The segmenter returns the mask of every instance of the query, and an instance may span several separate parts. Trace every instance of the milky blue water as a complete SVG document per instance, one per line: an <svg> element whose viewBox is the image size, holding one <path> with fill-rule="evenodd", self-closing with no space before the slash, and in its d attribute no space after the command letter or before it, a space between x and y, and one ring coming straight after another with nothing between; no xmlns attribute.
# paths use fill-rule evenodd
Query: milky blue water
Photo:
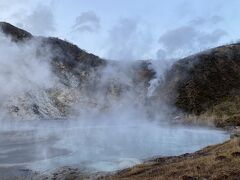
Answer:
<svg viewBox="0 0 240 180"><path fill-rule="evenodd" d="M40 171L51 170L64 166L74 166L97 171L111 171L120 169L135 165L149 158L156 156L170 156L193 152L209 145L223 142L229 138L229 134L220 130L201 127L187 126L177 126L150 122L132 123L111 123L91 122L67 121L53 120L55 121L27 122L17 122L5 123L2 127L0 133L0 166L12 166L21 165L31 169Z"/></svg>

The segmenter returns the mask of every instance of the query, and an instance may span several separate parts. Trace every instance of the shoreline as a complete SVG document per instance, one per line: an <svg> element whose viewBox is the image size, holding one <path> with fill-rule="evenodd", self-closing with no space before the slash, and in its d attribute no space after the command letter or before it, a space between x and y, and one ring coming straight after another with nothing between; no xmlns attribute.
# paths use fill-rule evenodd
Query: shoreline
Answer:
<svg viewBox="0 0 240 180"><path fill-rule="evenodd" d="M149 170L158 166L160 167L167 163L175 161L180 160L184 161L184 158L187 159L191 157L198 157L205 156L201 152L208 148L221 146L221 145L230 143L233 141L239 141L239 150L236 151L240 153L240 127L231 127L219 128L215 127L214 129L221 130L229 132L230 136L228 140L220 144L211 145L203 148L195 152L191 153L186 153L181 155L173 156L159 156L151 157L147 159L142 163L129 168L124 169L112 172L86 173L86 171L80 169L75 167L62 167L50 172L37 172L27 169L22 166L4 167L5 166L0 167L0 178L7 180L16 178L20 180L23 179L44 179L48 178L53 179L65 179L67 178L78 179L122 179L122 176L124 176L124 179L130 179L135 178L135 175L129 172L135 171L136 168L139 169L139 166L142 172ZM130 177L125 177L126 172ZM208 127L211 128L213 127Z"/></svg>

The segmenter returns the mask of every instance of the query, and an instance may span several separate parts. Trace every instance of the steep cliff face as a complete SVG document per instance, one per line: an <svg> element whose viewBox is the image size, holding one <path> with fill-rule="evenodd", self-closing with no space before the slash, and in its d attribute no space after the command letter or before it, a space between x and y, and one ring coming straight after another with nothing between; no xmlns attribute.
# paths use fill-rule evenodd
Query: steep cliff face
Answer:
<svg viewBox="0 0 240 180"><path fill-rule="evenodd" d="M232 95L240 91L240 47L239 43L234 45L231 45L217 48L208 53L204 53L197 56L195 62L192 58L184 59L188 65L185 67L187 68L185 73L187 77L182 84L179 85L178 89L179 95L176 101L177 105L182 108L188 111L192 111L198 113L205 111L212 106L217 104L221 102L224 97ZM191 62L196 64L193 64L189 69L189 65ZM177 68L177 64L176 66L173 68Z"/></svg>
<svg viewBox="0 0 240 180"><path fill-rule="evenodd" d="M236 43L236 44L227 45L211 49L175 62L165 74L164 82L158 88L155 95L158 100L160 99L176 107L187 115L191 114L191 117L183 117L190 121L207 122L211 122L218 126L224 127L234 125L240 125L240 105L239 101L240 97L240 44Z"/></svg>
<svg viewBox="0 0 240 180"><path fill-rule="evenodd" d="M25 31L15 27L7 23L1 22L0 26L4 34L20 47L24 44L37 44L36 52L33 57L43 57L42 60L45 61L46 54L48 54L48 60L54 81L50 88L40 88L21 93L10 98L3 106L8 108L14 117L20 117L28 119L43 118L64 118L72 114L75 108L82 109L89 109L86 107L101 109L105 109L113 105L111 103L120 104L122 100L131 98L133 103L138 104L143 104L146 96L149 80L153 78L155 74L155 72L149 68L150 62L144 61L124 63L102 59L92 54L88 53L74 45L68 42L55 38L36 37Z"/></svg>
<svg viewBox="0 0 240 180"><path fill-rule="evenodd" d="M29 43L25 41L35 40L39 41L38 48L39 57L45 53L51 54L51 60L52 70L59 76L60 80L70 86L68 76L70 74L76 76L79 80L86 78L87 74L94 71L99 68L106 66L106 61L92 54L86 52L82 50L75 45L57 38L36 37L32 35L28 32L24 30L18 28L8 23L4 22L0 22L0 28L5 35L17 43ZM45 50L48 49L48 51Z"/></svg>
<svg viewBox="0 0 240 180"><path fill-rule="evenodd" d="M53 118L64 117L68 114L72 113L70 109L75 104L81 104L83 107L90 103L93 107L100 105L100 109L104 109L111 106L112 100L119 105L124 96L136 105L142 104L145 105L146 109L158 109L159 104L165 103L188 113L192 113L198 115L206 112L210 110L215 111L221 111L228 108L225 102L231 99L239 99L240 89L240 44L235 44L218 47L177 61L171 67L162 78L164 79L155 90L154 96L148 97L148 90L151 80L156 78L156 72L151 67L151 61L121 62L106 60L82 50L75 45L57 38L52 38L36 37L25 31L15 27L7 23L2 22L0 25L2 32L10 38L16 43L27 43L33 40L38 41L37 56L42 56L47 52L51 54L50 62L51 70L56 78L54 86L49 89L39 89L37 93L33 91L21 94L19 97L12 97L8 106L11 112L15 114L32 114L45 118L49 117ZM229 110L236 120L236 114L240 114L240 111ZM237 101L234 106L238 104Z"/></svg>
<svg viewBox="0 0 240 180"><path fill-rule="evenodd" d="M240 90L240 44L233 44L224 46L223 46L203 52L193 56L188 57L178 61L172 66L171 70L167 72L166 77L166 82L164 85L164 89L175 95L172 98L174 104L181 109L187 112L198 114L200 114L212 108L216 105L222 103L225 99L239 94Z"/></svg>

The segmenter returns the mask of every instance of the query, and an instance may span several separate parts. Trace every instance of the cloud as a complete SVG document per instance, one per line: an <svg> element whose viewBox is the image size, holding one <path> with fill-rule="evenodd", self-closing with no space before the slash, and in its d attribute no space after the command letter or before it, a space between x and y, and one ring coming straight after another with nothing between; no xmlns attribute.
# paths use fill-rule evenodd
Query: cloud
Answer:
<svg viewBox="0 0 240 180"><path fill-rule="evenodd" d="M76 18L75 23L73 27L73 28L75 31L84 32L97 32L100 28L101 27L100 24L100 18L92 11L86 11L88 12L83 12L81 15Z"/></svg>
<svg viewBox="0 0 240 180"><path fill-rule="evenodd" d="M123 18L119 20L119 22L114 26L113 26L109 33L107 42L108 46L107 56L112 59L128 60L139 59L143 59L148 58L148 54L151 49L152 43L153 42L152 35L146 24L145 24L139 20L126 18Z"/></svg>
<svg viewBox="0 0 240 180"><path fill-rule="evenodd" d="M22 4L27 3L30 1L28 0L7 0L9 1L4 0L0 0L0 5L1 11L10 11L8 10L12 9L17 6L18 8L24 6L24 5Z"/></svg>
<svg viewBox="0 0 240 180"><path fill-rule="evenodd" d="M199 42L202 44L214 44L219 42L221 38L227 35L227 34L224 30L220 29L215 29L215 30L209 33L203 34L203 35L199 37Z"/></svg>
<svg viewBox="0 0 240 180"><path fill-rule="evenodd" d="M23 19L22 23L24 28L26 28L26 29L34 34L41 35L46 35L50 32L56 31L55 30L55 21L53 13L50 8L49 6L39 5L30 13L31 14L25 16Z"/></svg>
<svg viewBox="0 0 240 180"><path fill-rule="evenodd" d="M159 41L168 52L174 52L178 50L180 48L184 49L191 48L193 44L198 36L198 32L192 27L188 26L183 26L166 32L162 35L160 36Z"/></svg>
<svg viewBox="0 0 240 180"><path fill-rule="evenodd" d="M217 28L216 24L217 24L223 21L223 18L215 15L208 18L197 18L190 21L187 25L178 27L174 29L171 29L167 31L160 36L158 41L162 48L158 50L157 55L158 59L168 56L169 57L180 57L185 56L191 53L194 53L218 44L223 37L228 34L221 28Z"/></svg>
<svg viewBox="0 0 240 180"><path fill-rule="evenodd" d="M166 57L167 55L165 50L161 49L160 48L157 52L157 55L158 59L166 59Z"/></svg>
<svg viewBox="0 0 240 180"><path fill-rule="evenodd" d="M38 0L34 1L26 0L12 0L6 1L0 0L0 7L1 11L0 13L1 21L6 21L14 25L24 29L31 32L32 33L38 35L49 35L49 33L51 33L55 31L55 19L52 8L51 7L55 5L53 1L53 0L49 1L43 0L42 1Z"/></svg>
<svg viewBox="0 0 240 180"><path fill-rule="evenodd" d="M224 17L223 19L222 17L217 15L214 15L207 18L199 17L192 20L190 22L191 25L201 26L202 25L215 25L224 21Z"/></svg>
<svg viewBox="0 0 240 180"><path fill-rule="evenodd" d="M50 1L41 1L37 0L33 2L34 1L26 0L18 0L20 1L14 0L4 1L0 0L0 10L1 8L0 16L2 21L6 21L17 26L21 28L23 28L32 33L38 35L50 35L48 34L55 31L55 18L53 14L53 12L51 8L54 4L52 0Z"/></svg>

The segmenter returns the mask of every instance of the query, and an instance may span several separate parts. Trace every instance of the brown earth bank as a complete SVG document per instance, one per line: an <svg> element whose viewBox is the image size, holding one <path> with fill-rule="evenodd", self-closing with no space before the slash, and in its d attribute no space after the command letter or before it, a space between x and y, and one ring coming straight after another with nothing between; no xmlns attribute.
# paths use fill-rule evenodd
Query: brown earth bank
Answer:
<svg viewBox="0 0 240 180"><path fill-rule="evenodd" d="M220 180L226 179L235 180L239 180L240 176L240 137L233 137L232 139L224 143L216 145L209 146L205 148L194 153L185 154L178 156L164 157L156 158L139 165L133 167L109 174L104 175L101 173L88 175L90 174L85 173L79 169L68 167L62 168L57 171L50 176L35 176L36 179L69 180L96 179L94 180L111 180L124 179L129 180L133 179L140 180L160 180L164 180L168 179L173 180Z"/></svg>
<svg viewBox="0 0 240 180"><path fill-rule="evenodd" d="M240 138L234 138L222 144L210 146L191 154L186 154L179 156L158 158L140 165L127 169L120 171L113 175L103 177L98 179L149 179L181 179L185 180L206 179L217 179L215 180L229 179L240 180Z"/></svg>
<svg viewBox="0 0 240 180"><path fill-rule="evenodd" d="M71 167L64 167L57 170L50 175L30 171L30 170L18 168L0 168L0 179L8 180L12 180L16 179L21 180L51 180L81 180L85 179L100 180L134 179L139 180L143 179L144 180L164 180L168 179L173 180L218 180L222 180L226 179L233 180L239 180L240 176L240 137L233 137L233 138L221 144L209 146L194 153L189 153L178 156L163 157L155 158L144 163L130 168L107 174L105 173L90 174L83 170Z"/></svg>

